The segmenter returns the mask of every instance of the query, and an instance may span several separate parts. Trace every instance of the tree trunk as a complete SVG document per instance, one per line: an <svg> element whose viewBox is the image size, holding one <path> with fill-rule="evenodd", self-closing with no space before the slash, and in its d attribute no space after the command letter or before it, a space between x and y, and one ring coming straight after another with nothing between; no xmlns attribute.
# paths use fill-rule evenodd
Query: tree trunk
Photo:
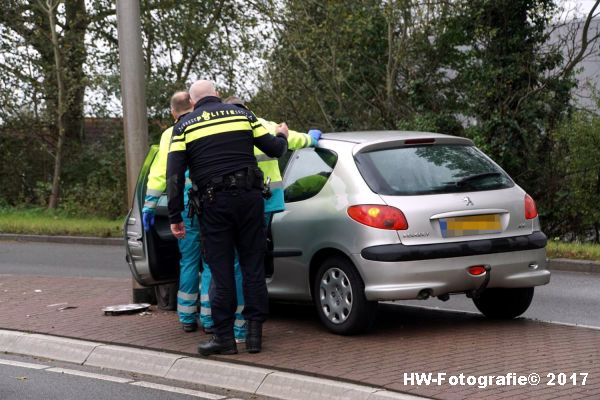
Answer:
<svg viewBox="0 0 600 400"><path fill-rule="evenodd" d="M55 156L53 177L51 193L48 204L48 209L54 209L58 206L60 185L60 179L62 164L62 154L65 136L64 113L65 115L65 92L62 65L62 61L56 28L55 11L60 1L54 0L47 0L45 8L41 0L39 2L40 6L47 14L51 36L51 40L54 56L58 94L57 115L58 137L54 156Z"/></svg>
<svg viewBox="0 0 600 400"><path fill-rule="evenodd" d="M70 0L65 2L65 11L66 25L63 36L62 56L64 71L65 105L63 117L67 142L72 142L72 139L79 140L83 140L84 128L83 124L84 108L84 96L87 83L85 72L83 68L86 62L87 54L85 43L85 36L89 23L89 17L84 0Z"/></svg>

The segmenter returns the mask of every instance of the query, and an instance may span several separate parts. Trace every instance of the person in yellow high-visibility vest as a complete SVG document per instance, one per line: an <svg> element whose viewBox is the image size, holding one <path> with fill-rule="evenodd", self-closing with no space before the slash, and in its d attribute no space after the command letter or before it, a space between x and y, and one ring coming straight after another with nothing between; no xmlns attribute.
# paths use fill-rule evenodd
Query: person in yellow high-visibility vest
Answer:
<svg viewBox="0 0 600 400"><path fill-rule="evenodd" d="M199 303L201 250L199 222L197 216L189 216L188 192L192 185L189 175L189 171L186 171L185 178L184 199L185 209L182 216L186 229L186 237L177 241L181 255L179 285L177 295L177 311L179 319L185 332L193 332L197 330L199 313L198 308ZM149 172L142 220L145 232L149 232L154 224L155 210L159 200L166 187L167 158L172 137L173 127L171 126L162 133L159 148ZM179 91L172 96L170 104L171 113L176 123L194 109L187 91ZM245 340L246 335L245 322L240 310L235 316L234 334L237 340ZM241 273L239 263L236 256L234 267L236 279L240 281L238 285L238 292L243 298L241 287ZM210 315L210 307L201 309L203 315ZM212 322L207 326L203 326L204 332L211 332Z"/></svg>

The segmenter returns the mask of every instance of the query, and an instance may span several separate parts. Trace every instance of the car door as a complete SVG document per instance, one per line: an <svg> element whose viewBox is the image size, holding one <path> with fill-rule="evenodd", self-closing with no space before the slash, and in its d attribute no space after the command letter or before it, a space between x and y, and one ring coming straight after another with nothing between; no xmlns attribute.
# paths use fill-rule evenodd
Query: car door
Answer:
<svg viewBox="0 0 600 400"><path fill-rule="evenodd" d="M285 169L283 182L286 205L286 211L274 215L272 226L273 243L274 247L273 254L275 267L273 276L268 281L270 297L291 300L310 300L309 264L314 249L306 247L306 241L310 242L309 237L318 233L313 229L321 218L325 221L329 218L323 214L321 202L330 200L327 194L321 198L317 198L332 172L337 159L336 154L329 150L320 148L306 148L295 151L289 159L289 163Z"/></svg>
<svg viewBox="0 0 600 400"><path fill-rule="evenodd" d="M144 202L148 175L153 161L158 151L158 145L152 145L147 155L138 176L132 206L127 215L123 228L126 252L126 260L136 281L144 286L152 286L174 282L178 279L180 255L176 238L171 234L167 208L167 200L165 192L161 197L155 212L155 222L148 233L144 231L142 223L142 209Z"/></svg>

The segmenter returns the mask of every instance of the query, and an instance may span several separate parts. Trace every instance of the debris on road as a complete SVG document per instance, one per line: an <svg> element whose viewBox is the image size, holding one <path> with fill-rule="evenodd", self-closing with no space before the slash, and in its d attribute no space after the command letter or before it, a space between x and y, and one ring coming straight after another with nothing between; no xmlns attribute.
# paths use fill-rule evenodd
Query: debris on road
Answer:
<svg viewBox="0 0 600 400"><path fill-rule="evenodd" d="M132 314L145 311L150 307L150 303L132 303L134 304L129 304L109 306L103 308L102 310L105 315L113 315L128 314Z"/></svg>
<svg viewBox="0 0 600 400"><path fill-rule="evenodd" d="M69 304L65 302L62 303L57 303L48 305L45 307L55 307Z"/></svg>
<svg viewBox="0 0 600 400"><path fill-rule="evenodd" d="M37 313L29 314L26 315L26 318L29 318L35 316L47 314L51 313L55 311L61 311L70 309L74 309L79 308L76 306L68 305L68 303L64 302L60 303L51 304L46 306L47 308L51 308L56 307L56 308L46 311Z"/></svg>

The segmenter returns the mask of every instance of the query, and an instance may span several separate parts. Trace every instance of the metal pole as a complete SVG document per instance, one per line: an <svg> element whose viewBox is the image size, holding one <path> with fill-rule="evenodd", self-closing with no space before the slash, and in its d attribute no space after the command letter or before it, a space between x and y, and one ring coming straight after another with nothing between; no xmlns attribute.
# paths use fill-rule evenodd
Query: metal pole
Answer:
<svg viewBox="0 0 600 400"><path fill-rule="evenodd" d="M148 150L148 136L147 115L144 78L145 74L141 35L139 2L135 0L117 0L117 18L122 99L127 173L128 199L133 199L137 176L144 160L145 155Z"/></svg>
<svg viewBox="0 0 600 400"><path fill-rule="evenodd" d="M127 175L128 199L133 200L135 193L135 188L137 177L144 160L145 155L148 150L148 133L144 73L144 62L142 50L140 9L139 0L117 0L116 7L119 50L122 101ZM142 287L132 277L132 295L134 303L151 301L150 291Z"/></svg>

